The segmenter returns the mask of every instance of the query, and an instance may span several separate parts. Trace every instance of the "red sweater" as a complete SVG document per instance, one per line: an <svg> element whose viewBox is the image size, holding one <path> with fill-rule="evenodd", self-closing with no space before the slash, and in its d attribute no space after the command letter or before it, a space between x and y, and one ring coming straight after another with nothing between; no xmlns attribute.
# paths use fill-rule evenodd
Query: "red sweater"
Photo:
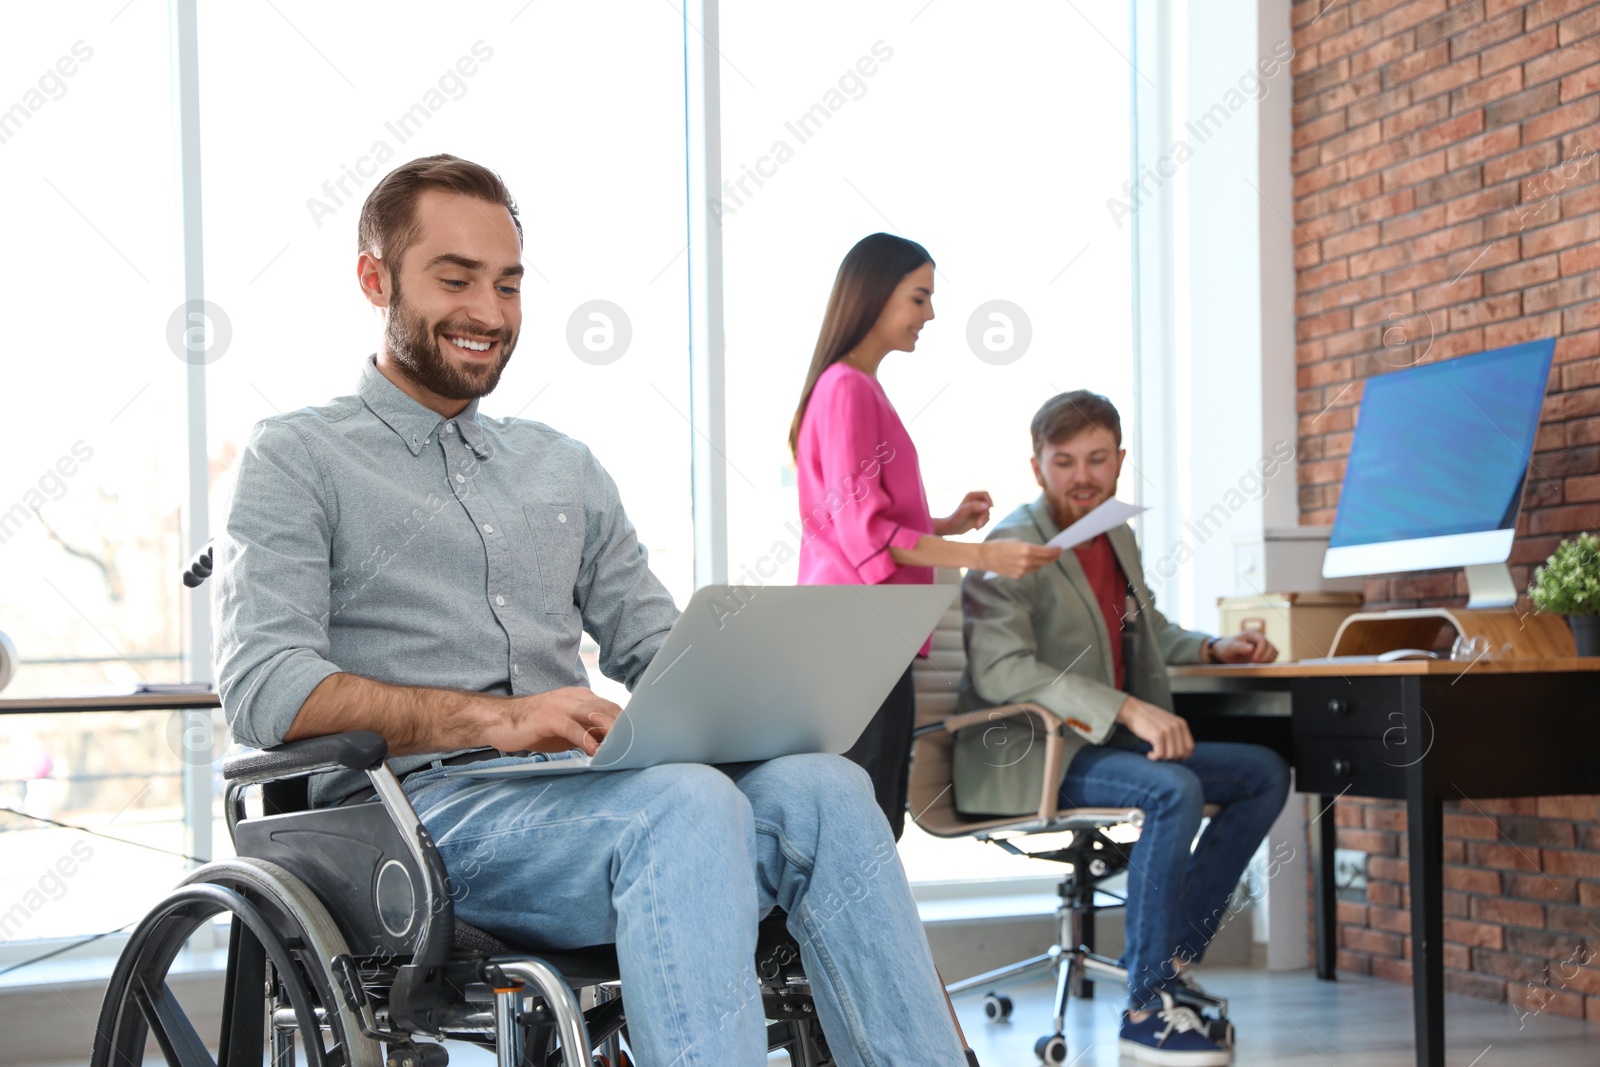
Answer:
<svg viewBox="0 0 1600 1067"><path fill-rule="evenodd" d="M1121 626L1126 604L1127 580L1107 535L1102 534L1089 541L1074 547L1073 551L1083 568L1103 614L1110 639L1116 689L1124 689L1124 669Z"/></svg>

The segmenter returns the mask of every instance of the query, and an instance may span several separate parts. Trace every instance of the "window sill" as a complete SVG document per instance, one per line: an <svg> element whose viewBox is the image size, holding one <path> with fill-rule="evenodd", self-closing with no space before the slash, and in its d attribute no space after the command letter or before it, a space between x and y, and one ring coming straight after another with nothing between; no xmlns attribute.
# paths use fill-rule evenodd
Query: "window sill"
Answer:
<svg viewBox="0 0 1600 1067"><path fill-rule="evenodd" d="M918 882L911 886L924 926L1006 920L1035 917L1053 917L1062 902L1058 892L1060 876L1037 876L986 880L976 879ZM1125 891L1125 874L1104 882L1105 891L1122 895ZM1109 896L1097 902L1103 907L1118 903Z"/></svg>

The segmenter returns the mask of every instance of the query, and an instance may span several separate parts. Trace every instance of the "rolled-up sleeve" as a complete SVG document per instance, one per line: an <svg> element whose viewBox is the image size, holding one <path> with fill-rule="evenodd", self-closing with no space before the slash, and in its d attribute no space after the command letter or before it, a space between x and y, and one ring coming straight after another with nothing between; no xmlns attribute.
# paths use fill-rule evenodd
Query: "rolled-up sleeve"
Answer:
<svg viewBox="0 0 1600 1067"><path fill-rule="evenodd" d="M251 746L268 747L282 743L306 698L325 678L341 670L329 660L330 550L337 502L306 439L289 422L275 420L257 425L242 455L224 529L215 539L213 593L217 681L224 711L234 739Z"/></svg>
<svg viewBox="0 0 1600 1067"><path fill-rule="evenodd" d="M886 582L898 569L891 548L912 549L926 533L906 526L892 518L893 503L882 477L869 477L867 472L879 470L884 461L884 439L878 422L876 399L861 377L842 374L818 389L808 405L807 418L816 420L816 432L808 438L817 451L816 458L824 494L821 500L804 502L810 508L801 515L807 525L824 521L832 526L835 544L866 585Z"/></svg>

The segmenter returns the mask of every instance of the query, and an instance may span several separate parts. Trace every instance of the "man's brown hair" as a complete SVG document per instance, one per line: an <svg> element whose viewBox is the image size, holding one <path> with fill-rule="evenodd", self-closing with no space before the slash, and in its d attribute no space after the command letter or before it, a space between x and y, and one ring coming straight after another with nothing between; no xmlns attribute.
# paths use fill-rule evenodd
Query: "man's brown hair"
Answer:
<svg viewBox="0 0 1600 1067"><path fill-rule="evenodd" d="M364 202L358 222L358 252L370 252L386 263L391 272L398 272L401 255L421 238L420 227L416 220L416 202L424 190L435 189L457 193L505 207L512 219L520 248L523 232L515 202L501 178L487 167L447 154L441 154L413 160L396 168L380 180Z"/></svg>
<svg viewBox="0 0 1600 1067"><path fill-rule="evenodd" d="M1085 389L1055 395L1042 406L1031 421L1031 431L1034 457L1041 455L1047 443L1057 444L1068 440L1090 426L1098 427L1111 433L1120 449L1122 441L1120 415L1111 401L1104 396Z"/></svg>

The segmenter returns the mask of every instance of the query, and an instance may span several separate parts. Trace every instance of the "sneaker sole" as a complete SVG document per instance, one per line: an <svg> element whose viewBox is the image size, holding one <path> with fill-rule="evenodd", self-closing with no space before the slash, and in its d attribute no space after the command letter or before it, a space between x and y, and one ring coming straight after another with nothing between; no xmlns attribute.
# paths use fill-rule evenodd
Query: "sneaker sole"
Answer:
<svg viewBox="0 0 1600 1067"><path fill-rule="evenodd" d="M1231 1053L1226 1049L1211 1050L1179 1051L1159 1049L1134 1041L1119 1038L1119 1054L1139 1062L1164 1067L1229 1067L1232 1060Z"/></svg>

